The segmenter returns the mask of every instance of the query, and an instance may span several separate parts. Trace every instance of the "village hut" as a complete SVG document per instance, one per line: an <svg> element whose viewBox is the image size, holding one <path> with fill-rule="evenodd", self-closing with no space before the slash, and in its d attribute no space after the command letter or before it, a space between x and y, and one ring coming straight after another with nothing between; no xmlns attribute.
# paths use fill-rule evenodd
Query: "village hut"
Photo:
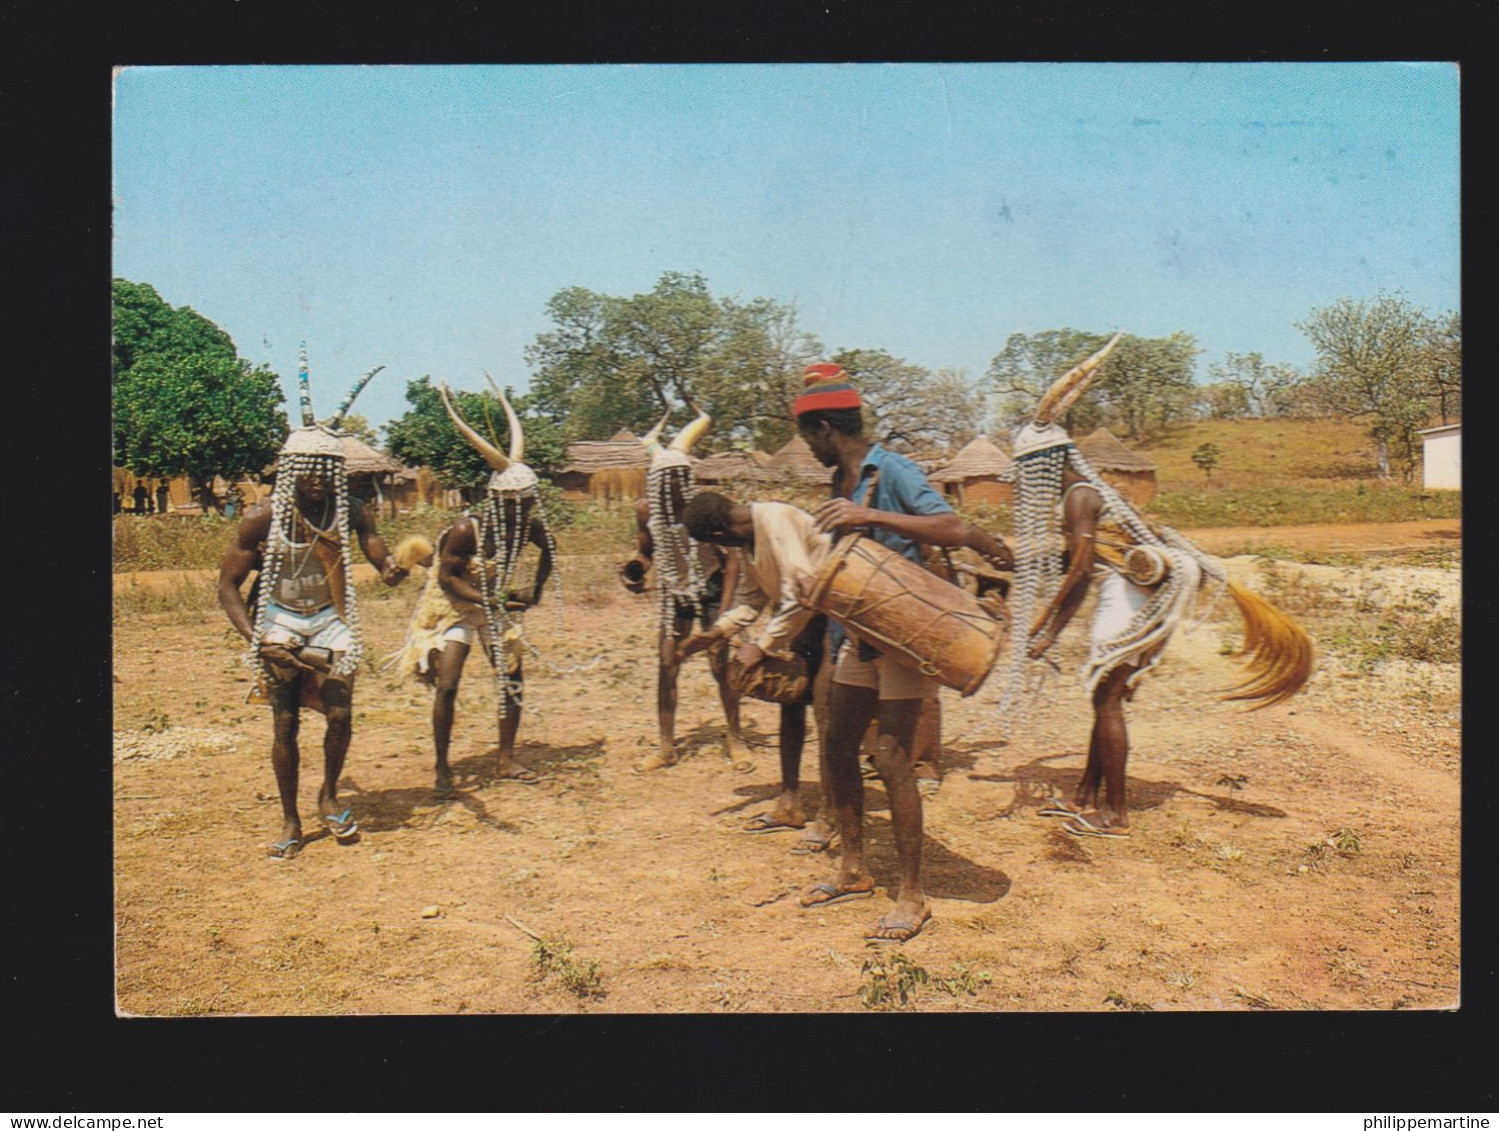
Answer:
<svg viewBox="0 0 1499 1131"><path fill-rule="evenodd" d="M929 479L936 484L959 506L968 507L979 503L994 505L1010 503L1013 496L1012 485L1001 478L1012 468L1012 459L988 438L978 437L965 446L947 463L929 475Z"/></svg>
<svg viewBox="0 0 1499 1131"><path fill-rule="evenodd" d="M649 454L638 438L628 431L621 431L606 441L575 441L567 446L564 467L552 477L563 492L564 500L574 502L597 500L609 502L630 501L644 497L646 472L650 462Z"/></svg>
<svg viewBox="0 0 1499 1131"><path fill-rule="evenodd" d="M1077 444L1078 449L1101 476L1134 506L1146 506L1157 494L1156 465L1146 457L1127 446L1106 428L1101 427Z"/></svg>
<svg viewBox="0 0 1499 1131"><path fill-rule="evenodd" d="M773 454L768 465L768 470L821 484L831 483L834 470L819 463L804 440L799 436L795 436Z"/></svg>
<svg viewBox="0 0 1499 1131"><path fill-rule="evenodd" d="M695 466L694 475L697 483L706 486L713 486L735 483L760 483L772 481L778 478L779 474L769 466L773 458L765 452L755 452L729 451L706 457Z"/></svg>

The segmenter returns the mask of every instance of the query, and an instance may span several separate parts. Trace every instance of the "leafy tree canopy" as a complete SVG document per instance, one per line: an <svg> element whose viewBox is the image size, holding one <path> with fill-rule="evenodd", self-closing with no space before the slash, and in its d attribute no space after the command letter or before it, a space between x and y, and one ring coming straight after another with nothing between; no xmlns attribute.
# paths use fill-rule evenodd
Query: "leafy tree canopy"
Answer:
<svg viewBox="0 0 1499 1131"><path fill-rule="evenodd" d="M380 445L380 440L378 432L363 415L350 413L344 416L340 425L341 430L351 435L379 451Z"/></svg>
<svg viewBox="0 0 1499 1131"><path fill-rule="evenodd" d="M189 476L200 485L209 483L216 474L231 479L259 472L276 456L288 433L279 378L265 366L252 370L249 363L233 356L149 354L142 356L116 384L114 402L116 461L138 475L166 477Z"/></svg>
<svg viewBox="0 0 1499 1131"><path fill-rule="evenodd" d="M644 431L670 409L672 426L681 426L700 408L714 417L715 427L702 444L705 451L748 440L762 447L778 446L793 433L790 409L805 365L816 358L821 347L815 338L797 329L794 307L771 300L714 298L701 274L666 272L651 292L626 297L603 295L576 286L556 293L546 307L555 328L539 335L525 353L535 372L531 385L534 410L562 427L567 439L604 438L623 427Z"/></svg>
<svg viewBox="0 0 1499 1131"><path fill-rule="evenodd" d="M936 447L957 447L975 438L983 412L982 397L962 372L948 368L934 372L877 349L838 350L830 359L843 367L859 390L865 402L866 429L874 440L898 450L926 451Z"/></svg>
<svg viewBox="0 0 1499 1131"><path fill-rule="evenodd" d="M1460 380L1460 325L1455 314L1437 320L1399 295L1379 294L1367 301L1344 297L1314 311L1298 325L1316 349L1315 388L1322 405L1331 412L1368 418L1376 448L1379 476L1390 477L1392 454L1401 461L1404 475L1409 480L1420 454L1418 430L1426 425L1435 410L1448 403Z"/></svg>
<svg viewBox="0 0 1499 1131"><path fill-rule="evenodd" d="M232 361L237 355L234 344L228 334L189 307L173 308L148 284L115 279L112 285L113 324L113 378L116 382L141 359L148 356L175 358L197 357Z"/></svg>
<svg viewBox="0 0 1499 1131"><path fill-rule="evenodd" d="M1179 331L1163 338L1149 339L1126 334L1105 361L1087 391L1071 408L1061 423L1074 433L1103 425L1119 425L1133 439L1157 432L1189 412L1198 396L1193 383L1197 348L1192 335ZM999 423L1012 428L1028 420L1047 388L1062 374L1105 344L1110 335L1067 329L1012 335L985 374L999 396Z"/></svg>
<svg viewBox="0 0 1499 1131"><path fill-rule="evenodd" d="M390 453L410 466L428 466L444 486L458 489L482 487L493 470L458 430L447 413L437 387L428 375L407 384L406 399L412 407L401 417L385 426ZM539 473L560 469L566 454L562 428L554 421L534 410L535 395L518 395L508 387L505 393L521 422L525 440L525 463ZM498 398L491 393L450 390L455 408L467 423L507 455L510 448L508 422Z"/></svg>

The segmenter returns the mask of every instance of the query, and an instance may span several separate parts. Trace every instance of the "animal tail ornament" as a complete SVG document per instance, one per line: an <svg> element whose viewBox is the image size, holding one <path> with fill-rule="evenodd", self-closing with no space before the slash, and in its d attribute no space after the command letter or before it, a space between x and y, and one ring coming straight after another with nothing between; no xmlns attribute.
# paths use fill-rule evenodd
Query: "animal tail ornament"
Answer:
<svg viewBox="0 0 1499 1131"><path fill-rule="evenodd" d="M1248 702L1252 710L1280 703L1294 695L1307 683L1313 671L1314 651L1310 637L1294 620L1253 592L1229 582L1226 588L1239 609L1245 628L1244 644L1237 656L1244 658L1250 675L1246 681L1224 690L1223 700Z"/></svg>

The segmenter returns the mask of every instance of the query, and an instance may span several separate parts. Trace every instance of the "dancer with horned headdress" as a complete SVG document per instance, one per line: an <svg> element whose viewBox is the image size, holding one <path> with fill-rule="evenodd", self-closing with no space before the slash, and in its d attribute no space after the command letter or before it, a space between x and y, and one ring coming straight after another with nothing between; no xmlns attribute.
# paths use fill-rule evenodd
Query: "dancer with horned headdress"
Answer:
<svg viewBox="0 0 1499 1131"><path fill-rule="evenodd" d="M1014 436L1016 567L1011 602L1010 656L1000 705L1008 726L1025 706L1028 663L1042 658L1076 613L1093 581L1098 582L1098 600L1092 623L1090 652L1081 674L1092 699L1094 718L1086 766L1071 800L1052 802L1041 814L1065 818L1064 828L1073 835L1120 838L1130 835L1125 773L1129 747L1123 703L1131 698L1141 677L1156 665L1171 634L1188 614L1198 591L1210 579L1226 586L1247 625L1243 652L1251 675L1224 697L1262 707L1286 700L1304 685L1313 671L1312 641L1298 624L1256 595L1229 582L1223 565L1173 530L1148 524L1094 469L1055 420L1078 398L1123 335L1116 334L1105 346L1057 380L1044 396L1032 420Z"/></svg>
<svg viewBox="0 0 1499 1131"><path fill-rule="evenodd" d="M300 707L307 706L325 714L324 777L316 802L325 827L340 842L354 839L359 828L350 808L339 803L337 789L352 735L352 688L364 647L354 587L350 545L354 536L387 585L397 584L407 573L394 562L377 530L374 516L348 494L348 479L339 426L361 389L383 366L363 375L326 423L317 423L313 413L305 347L301 351L299 385L302 426L292 431L277 458L272 500L248 511L221 562L217 595L232 624L250 644L244 660L256 677L250 700L272 705L274 731L272 761L282 805L283 828L269 855L285 859L298 854L304 841L297 807ZM252 571L259 571L248 605L239 588Z"/></svg>
<svg viewBox="0 0 1499 1131"><path fill-rule="evenodd" d="M457 413L446 385L438 385L446 410L460 432L493 469L483 503L442 532L437 542L437 561L413 613L404 648L391 659L403 675L417 677L435 690L432 718L435 754L435 793L440 801L455 797L449 750L458 688L466 658L476 637L489 660L496 680L499 721L499 747L495 773L498 781L532 785L539 780L535 772L515 762L514 749L523 707L524 659L528 649L522 618L524 611L538 602L554 566L555 544L540 504L537 475L524 462L524 435L518 418L506 397L485 373L510 423L510 455L486 440ZM527 543L540 552L531 584L519 587L518 566Z"/></svg>
<svg viewBox="0 0 1499 1131"><path fill-rule="evenodd" d="M740 568L737 553L692 538L682 524L683 511L696 489L689 452L713 423L702 411L667 445L659 441L670 412L641 440L652 458L647 473L647 498L636 503L638 537L637 552L618 572L627 591L645 592L645 573L655 562L658 603L658 751L635 766L637 771L646 772L677 763L674 735L679 667L678 646L690 636L695 624L705 630L717 620L725 594L733 597ZM736 769L749 769L740 728L740 697L726 679L727 644L720 641L710 659L727 720L726 756Z"/></svg>

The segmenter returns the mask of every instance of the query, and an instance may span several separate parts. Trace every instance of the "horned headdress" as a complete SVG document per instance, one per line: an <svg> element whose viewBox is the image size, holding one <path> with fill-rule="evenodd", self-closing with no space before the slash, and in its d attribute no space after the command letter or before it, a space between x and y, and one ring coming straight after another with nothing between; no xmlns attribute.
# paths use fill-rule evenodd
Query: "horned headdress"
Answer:
<svg viewBox="0 0 1499 1131"><path fill-rule="evenodd" d="M697 544L682 527L673 494L677 495L683 507L696 490L690 451L712 425L711 416L701 411L666 445L661 440L670 409L641 441L651 457L647 475L648 526L654 543L661 632L669 634L675 615L674 605L678 599L690 603L696 615L700 615L705 587Z"/></svg>
<svg viewBox="0 0 1499 1131"><path fill-rule="evenodd" d="M1123 547L1130 577L1151 592L1125 629L1113 639L1096 644L1081 673L1090 692L1125 658L1143 653L1146 659L1128 679L1131 686L1160 658L1162 645L1189 611L1199 589L1208 578L1226 586L1244 618L1247 632L1243 651L1251 677L1225 697L1265 707L1295 694L1312 674L1312 641L1296 623L1255 595L1230 583L1223 565L1169 527L1152 527L1092 466L1057 420L1082 394L1123 335L1116 333L1104 346L1056 380L1042 398L1031 420L1015 432L1013 442L1016 561L1007 670L1000 706L1007 725L1025 707L1026 653L1034 636L1057 614L1056 599L1063 576L1062 502L1064 469L1070 468L1103 496L1102 520L1118 524L1128 545Z"/></svg>
<svg viewBox="0 0 1499 1131"><path fill-rule="evenodd" d="M276 460L271 523L258 590L252 637L245 663L264 676L271 672L258 653L269 616L269 604L293 550L315 552L321 542L329 552L336 548L338 559L329 579L341 617L349 627L352 643L333 669L333 675L348 675L356 671L364 650L353 583L347 472L341 425L356 397L384 366L375 367L359 378L331 417L319 424L313 410L305 342L300 350L298 382L301 425L291 431ZM329 486L328 514L321 527L299 513L295 502L297 481L305 476L321 477Z"/></svg>
<svg viewBox="0 0 1499 1131"><path fill-rule="evenodd" d="M510 430L509 455L501 451L497 436L487 440L458 413L446 384L438 384L444 407L458 430L492 468L484 502L468 515L474 523L477 548L475 561L488 624L498 691L498 708L501 719L507 714L507 690L518 697L521 686L508 680L502 646L507 630L522 629L522 620L505 606L521 555L528 540L533 512L540 521L555 564L556 554L555 541L540 501L538 476L523 462L525 443L521 422L506 396L486 371L485 377L503 409ZM556 580L560 616L561 582L559 570ZM524 642L528 652L540 658L529 642ZM436 584L435 575L428 584Z"/></svg>

